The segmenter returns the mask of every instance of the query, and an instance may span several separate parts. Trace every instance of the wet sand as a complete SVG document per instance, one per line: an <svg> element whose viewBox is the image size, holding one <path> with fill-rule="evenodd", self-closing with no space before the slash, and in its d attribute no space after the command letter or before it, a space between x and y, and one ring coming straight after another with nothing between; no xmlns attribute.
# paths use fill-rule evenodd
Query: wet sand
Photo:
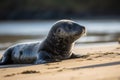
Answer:
<svg viewBox="0 0 120 80"><path fill-rule="evenodd" d="M114 44L106 45L92 46L76 47L72 50L76 53L86 55L88 56L84 57L83 57L76 59L62 60L64 61L58 62L50 63L38 65L32 65L22 64L10 65L0 66L0 80L120 80L120 45L116 43ZM2 53L5 51L1 51L0 53Z"/></svg>

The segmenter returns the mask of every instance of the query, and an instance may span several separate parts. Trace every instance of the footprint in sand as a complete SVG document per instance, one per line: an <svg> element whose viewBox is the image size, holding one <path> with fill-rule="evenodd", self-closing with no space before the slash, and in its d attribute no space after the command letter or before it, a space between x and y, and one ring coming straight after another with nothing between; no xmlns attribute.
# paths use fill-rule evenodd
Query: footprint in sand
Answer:
<svg viewBox="0 0 120 80"><path fill-rule="evenodd" d="M39 71L31 70L27 70L25 71L24 71L20 73L14 73L3 76L5 77L9 77L21 74L30 74L37 73L41 73Z"/></svg>
<svg viewBox="0 0 120 80"><path fill-rule="evenodd" d="M56 69L60 67L48 67L50 68L46 68L49 69Z"/></svg>
<svg viewBox="0 0 120 80"><path fill-rule="evenodd" d="M37 73L41 73L38 71L31 70L27 70L20 73L23 74L28 74Z"/></svg>

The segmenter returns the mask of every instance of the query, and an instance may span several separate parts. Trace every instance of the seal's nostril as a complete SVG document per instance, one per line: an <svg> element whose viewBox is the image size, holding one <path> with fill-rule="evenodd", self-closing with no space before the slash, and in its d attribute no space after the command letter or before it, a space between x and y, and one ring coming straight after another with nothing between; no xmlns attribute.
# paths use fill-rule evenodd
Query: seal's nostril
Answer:
<svg viewBox="0 0 120 80"><path fill-rule="evenodd" d="M81 27L84 29L85 31L85 27Z"/></svg>

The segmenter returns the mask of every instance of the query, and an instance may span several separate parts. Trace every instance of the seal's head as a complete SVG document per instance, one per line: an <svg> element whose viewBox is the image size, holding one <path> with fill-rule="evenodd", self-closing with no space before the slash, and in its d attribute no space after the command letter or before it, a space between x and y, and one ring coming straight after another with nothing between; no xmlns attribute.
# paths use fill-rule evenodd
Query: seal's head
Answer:
<svg viewBox="0 0 120 80"><path fill-rule="evenodd" d="M56 22L51 29L48 35L49 36L54 36L51 38L57 38L55 39L60 38L65 40L69 40L67 41L71 43L73 42L79 38L86 33L85 27L81 25L80 25L77 23L71 20L60 20Z"/></svg>

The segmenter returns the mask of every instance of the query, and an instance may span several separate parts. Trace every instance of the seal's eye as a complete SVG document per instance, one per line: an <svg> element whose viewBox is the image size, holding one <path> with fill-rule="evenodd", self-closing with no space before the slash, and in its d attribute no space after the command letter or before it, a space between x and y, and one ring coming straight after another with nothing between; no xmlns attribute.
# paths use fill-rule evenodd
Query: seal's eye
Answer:
<svg viewBox="0 0 120 80"><path fill-rule="evenodd" d="M58 28L56 32L60 33L61 32L61 28Z"/></svg>

